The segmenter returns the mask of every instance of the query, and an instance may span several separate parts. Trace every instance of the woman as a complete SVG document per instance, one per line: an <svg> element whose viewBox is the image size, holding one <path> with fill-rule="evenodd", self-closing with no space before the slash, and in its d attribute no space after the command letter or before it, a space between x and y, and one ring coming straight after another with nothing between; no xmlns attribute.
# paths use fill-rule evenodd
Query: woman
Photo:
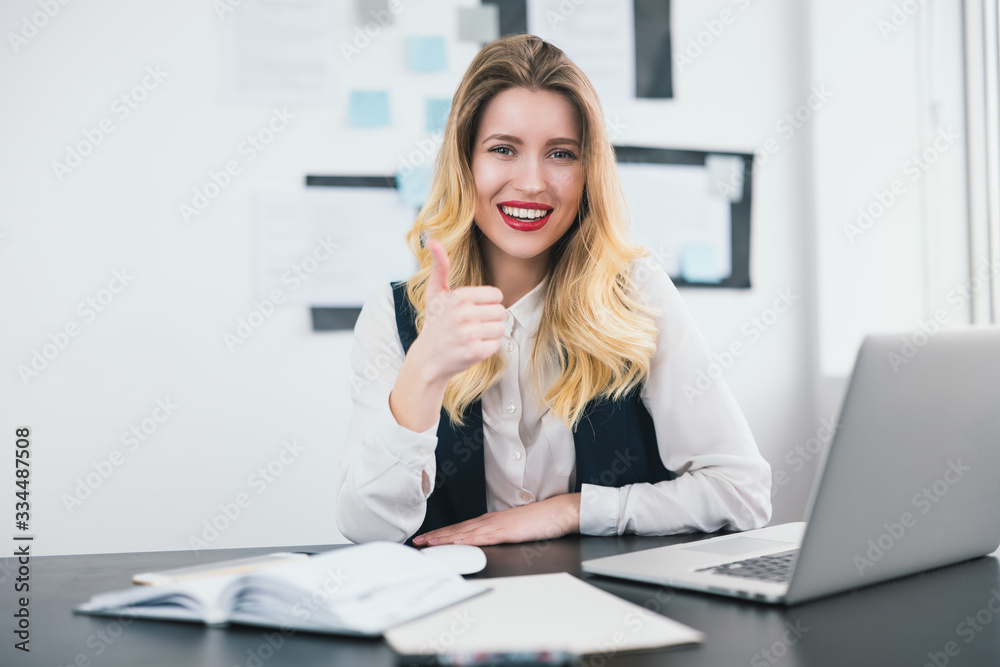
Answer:
<svg viewBox="0 0 1000 667"><path fill-rule="evenodd" d="M532 35L506 36L485 46L470 65L454 97L429 197L407 238L421 269L407 281L383 287L367 301L357 322L352 357L354 406L341 470L337 511L339 529L352 541L411 539L416 546L461 542L480 545L550 538L574 532L598 535L756 529L770 520L770 468L759 452L740 409L721 379L705 390L692 391L699 373L712 363L709 352L670 278L630 241L614 156L597 96L583 73L557 48Z"/></svg>

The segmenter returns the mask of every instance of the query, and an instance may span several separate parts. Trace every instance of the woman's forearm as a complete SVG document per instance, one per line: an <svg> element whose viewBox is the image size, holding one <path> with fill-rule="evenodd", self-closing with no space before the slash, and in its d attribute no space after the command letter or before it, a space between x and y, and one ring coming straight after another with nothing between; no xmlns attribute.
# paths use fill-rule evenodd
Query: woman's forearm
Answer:
<svg viewBox="0 0 1000 667"><path fill-rule="evenodd" d="M431 365L425 361L419 339L414 342L406 356L389 399L390 410L399 425L416 432L425 431L437 422L443 402L448 379L443 379L436 375Z"/></svg>

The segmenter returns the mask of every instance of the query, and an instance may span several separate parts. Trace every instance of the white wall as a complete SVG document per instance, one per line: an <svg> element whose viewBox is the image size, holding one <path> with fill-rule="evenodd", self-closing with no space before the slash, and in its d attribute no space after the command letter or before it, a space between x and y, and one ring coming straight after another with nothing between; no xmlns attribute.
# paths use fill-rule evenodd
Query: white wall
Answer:
<svg viewBox="0 0 1000 667"><path fill-rule="evenodd" d="M919 344L925 331L969 324L971 300L963 290L971 287L969 262L961 3L940 2L882 2L813 0L810 5L811 76L836 90L835 99L814 124L814 156L812 167L814 185L817 328L817 410L823 415L839 407L858 346L865 333L900 333L900 354L907 344Z"/></svg>
<svg viewBox="0 0 1000 667"><path fill-rule="evenodd" d="M0 433L12 451L15 426L32 427L32 526L38 554L181 549L226 505L245 492L252 502L210 546L286 545L342 542L332 520L336 469L350 407L348 365L350 333L314 334L305 308L283 308L245 344L231 353L221 339L252 308L255 252L251 202L255 188L300 185L304 173L389 173L426 133L408 97L432 91L448 96L475 49L451 50L451 72L428 79L398 76L399 34L433 29L453 4L442 0L412 5L353 65L337 68L332 108L291 109L297 118L190 226L183 223L176 207L235 153L239 141L268 122L270 108L225 107L218 103L218 20L209 3L100 1L67 5L21 49L0 48L0 84L9 95L0 112L0 309L3 313ZM829 103L804 110L813 86L832 85L835 66L811 67L811 41L818 40L831 52L854 38L844 26L827 38L824 22L810 21L805 11L832 12L833 3L780 0L674 2L673 27L677 55L704 31L702 51L687 66L675 66L675 99L606 107L607 114L623 127L620 144L754 151L768 155L754 170L752 290L689 289L683 292L713 350L741 341L747 350L724 372L765 454L788 478L775 492L776 521L800 518L810 485L814 459L798 471L785 457L820 431L829 407L816 399L818 349L813 220L823 217L815 204L811 134L857 84L844 80ZM158 66L170 75L70 174L58 182L50 164L107 115L112 101L142 81L147 66ZM361 83L394 87L392 130L347 130L342 91ZM71 321L81 329L38 376L24 383L15 370ZM62 499L116 449L123 452L119 467L79 506L68 512ZM121 444L122 433L153 415L158 398L179 406L134 452ZM122 268L135 277L91 322L77 309L80 301L96 296ZM290 439L304 449L273 482L263 487L250 476L276 458ZM16 0L0 7L0 27L18 31L23 18L39 10L33 1ZM783 289L797 297L790 309L755 337L750 333ZM335 5L343 35L354 27L350 2ZM792 133L781 120L796 110L811 117ZM822 204L841 184L814 179ZM824 134L850 136L860 119ZM3 456L0 479L12 480L9 456ZM881 183L872 171L863 190Z"/></svg>
<svg viewBox="0 0 1000 667"><path fill-rule="evenodd" d="M628 119L629 133L620 142L699 149L740 150L759 154L755 165L752 219L751 290L687 289L683 293L712 349L720 353L739 341L747 350L723 374L745 412L761 450L775 469L785 471L784 484L774 487L775 521L798 520L813 477L809 466L794 471L783 459L797 446L804 445L822 426L813 408L808 327L812 298L805 253L809 236L809 121L796 128L783 123L786 116L809 102L812 83L808 78L808 45L801 30L806 20L801 2L743 2L672 2L675 63L675 101L671 103L640 102L622 115ZM795 298L789 310L772 321L774 300L787 289ZM682 53L694 62L680 63Z"/></svg>

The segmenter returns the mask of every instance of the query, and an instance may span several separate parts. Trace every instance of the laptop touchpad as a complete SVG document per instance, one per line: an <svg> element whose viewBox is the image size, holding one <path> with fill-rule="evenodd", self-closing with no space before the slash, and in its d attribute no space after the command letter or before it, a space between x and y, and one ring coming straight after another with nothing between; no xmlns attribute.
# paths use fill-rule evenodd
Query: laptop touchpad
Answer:
<svg viewBox="0 0 1000 667"><path fill-rule="evenodd" d="M734 538L715 541L700 542L683 549L721 555L735 555L772 548L786 547L795 543L746 537L734 537Z"/></svg>

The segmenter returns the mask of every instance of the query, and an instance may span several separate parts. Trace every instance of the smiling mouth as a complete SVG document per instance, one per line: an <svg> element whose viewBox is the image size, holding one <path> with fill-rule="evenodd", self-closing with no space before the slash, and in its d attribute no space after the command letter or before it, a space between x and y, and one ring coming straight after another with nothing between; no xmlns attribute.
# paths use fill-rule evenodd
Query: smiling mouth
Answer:
<svg viewBox="0 0 1000 667"><path fill-rule="evenodd" d="M529 224L539 222L547 218L552 212L553 208L521 208L502 205L497 205L502 214L515 221Z"/></svg>

